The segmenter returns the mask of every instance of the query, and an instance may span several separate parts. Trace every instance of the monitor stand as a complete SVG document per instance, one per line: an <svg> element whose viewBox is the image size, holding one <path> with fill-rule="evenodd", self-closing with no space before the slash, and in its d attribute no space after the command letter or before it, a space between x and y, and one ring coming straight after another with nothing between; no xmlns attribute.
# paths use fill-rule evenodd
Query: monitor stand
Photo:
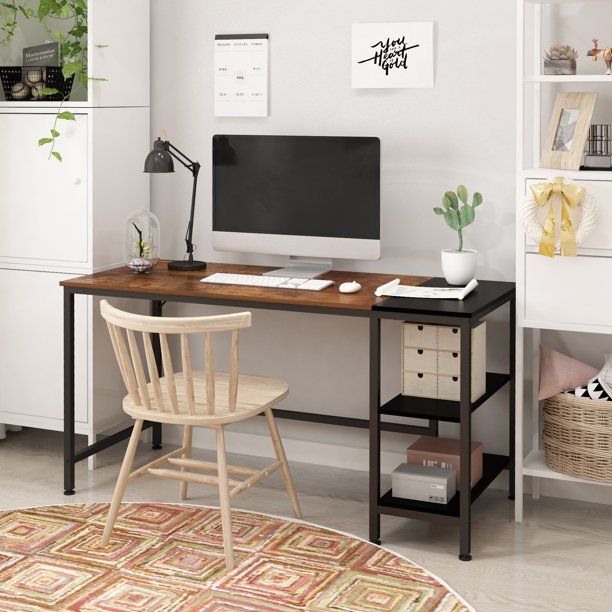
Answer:
<svg viewBox="0 0 612 612"><path fill-rule="evenodd" d="M264 273L264 275L304 278L314 278L328 272L332 269L332 259L296 257L291 256L289 266Z"/></svg>

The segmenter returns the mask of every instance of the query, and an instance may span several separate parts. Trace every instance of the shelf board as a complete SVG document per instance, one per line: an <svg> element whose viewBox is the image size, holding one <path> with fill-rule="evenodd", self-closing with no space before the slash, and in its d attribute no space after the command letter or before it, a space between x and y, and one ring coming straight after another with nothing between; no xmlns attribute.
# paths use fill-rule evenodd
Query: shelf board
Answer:
<svg viewBox="0 0 612 612"><path fill-rule="evenodd" d="M596 83L607 82L612 83L612 76L610 75L601 74L593 75L580 74L578 75L530 75L525 77L525 82L542 83Z"/></svg>
<svg viewBox="0 0 612 612"><path fill-rule="evenodd" d="M551 179L558 176L562 176L572 180L595 181L605 181L612 182L612 171L598 170L567 170L543 168L529 168L522 171L522 175L524 179Z"/></svg>
<svg viewBox="0 0 612 612"><path fill-rule="evenodd" d="M391 489L382 496L378 505L378 511L383 514L389 514L397 516L413 517L419 513L433 514L457 519L460 515L460 495L458 491L447 505L393 497ZM484 453L483 458L483 475L480 481L472 488L471 499L472 505L476 500L509 465L509 458L505 456Z"/></svg>
<svg viewBox="0 0 612 612"><path fill-rule="evenodd" d="M460 423L460 405L458 401L436 399L401 395L401 393L383 405L380 409L380 415L387 415ZM510 381L510 375L488 372L486 382L486 391L480 398L471 404L471 412L473 412Z"/></svg>
<svg viewBox="0 0 612 612"><path fill-rule="evenodd" d="M612 483L603 483L572 476L558 472L549 468L546 464L543 450L531 451L524 460L523 465L523 473L524 475L557 480L611 487Z"/></svg>

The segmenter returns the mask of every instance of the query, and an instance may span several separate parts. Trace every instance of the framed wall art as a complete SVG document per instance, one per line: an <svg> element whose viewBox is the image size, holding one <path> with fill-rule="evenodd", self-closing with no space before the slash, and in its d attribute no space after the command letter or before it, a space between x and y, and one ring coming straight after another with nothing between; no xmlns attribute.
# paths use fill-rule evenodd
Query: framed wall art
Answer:
<svg viewBox="0 0 612 612"><path fill-rule="evenodd" d="M545 145L542 153L540 165L545 168L550 168L572 170L579 170L583 157L598 93L561 93L557 95L549 126Z"/></svg>
<svg viewBox="0 0 612 612"><path fill-rule="evenodd" d="M406 22L404 23L368 23L352 24L352 58L351 75L353 88L430 88L434 86L434 69L433 50L434 22Z"/></svg>

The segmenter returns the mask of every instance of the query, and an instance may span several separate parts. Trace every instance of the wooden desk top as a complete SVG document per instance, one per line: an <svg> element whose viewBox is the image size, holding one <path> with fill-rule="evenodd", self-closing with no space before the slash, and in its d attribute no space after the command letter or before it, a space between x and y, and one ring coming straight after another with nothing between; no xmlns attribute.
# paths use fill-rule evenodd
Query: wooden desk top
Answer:
<svg viewBox="0 0 612 612"><path fill-rule="evenodd" d="M373 293L377 287L398 277L404 285L418 285L428 280L428 277L355 272L332 271L319 278L334 280L335 285L321 291L309 291L229 285L202 284L199 280L216 272L258 275L276 268L270 267L213 263L208 263L206 270L191 272L167 270L167 261L161 261L150 274L137 275L124 266L93 274L62 281L61 285L81 292L101 295L117 293L143 294L143 298L150 299L150 295L185 298L271 303L300 307L331 308L350 310L369 311L386 298L377 298ZM339 284L354 280L363 286L359 292L352 294L343 294L338 291Z"/></svg>

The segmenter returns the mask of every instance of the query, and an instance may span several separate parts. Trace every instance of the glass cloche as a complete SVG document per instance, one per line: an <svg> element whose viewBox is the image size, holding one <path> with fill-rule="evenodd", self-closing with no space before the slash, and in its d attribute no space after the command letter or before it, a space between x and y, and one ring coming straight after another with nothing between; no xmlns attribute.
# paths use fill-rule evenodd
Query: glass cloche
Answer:
<svg viewBox="0 0 612 612"><path fill-rule="evenodd" d="M148 211L140 211L130 215L124 222L124 236L123 240L124 262L134 273L149 273L159 261L160 235L160 224L156 215Z"/></svg>

